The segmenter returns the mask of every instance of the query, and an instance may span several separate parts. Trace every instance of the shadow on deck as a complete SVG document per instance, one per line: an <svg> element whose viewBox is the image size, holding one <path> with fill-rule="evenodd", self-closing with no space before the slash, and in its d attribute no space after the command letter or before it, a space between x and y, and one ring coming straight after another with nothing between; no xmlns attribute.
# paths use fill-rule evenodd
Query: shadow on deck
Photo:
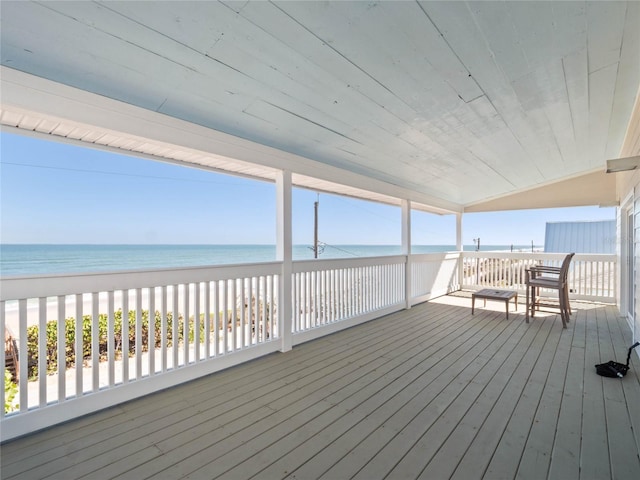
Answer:
<svg viewBox="0 0 640 480"><path fill-rule="evenodd" d="M471 315L470 296L462 291L299 346L285 354L275 354L1 445L2 478L198 478L259 479L496 478L640 478L640 363L634 354L630 373L622 380L597 377L594 364L613 359L624 363L631 338L626 322L613 305L572 302L574 311L567 331L556 314L542 313L526 325L522 304L506 321L503 302L488 302Z"/></svg>

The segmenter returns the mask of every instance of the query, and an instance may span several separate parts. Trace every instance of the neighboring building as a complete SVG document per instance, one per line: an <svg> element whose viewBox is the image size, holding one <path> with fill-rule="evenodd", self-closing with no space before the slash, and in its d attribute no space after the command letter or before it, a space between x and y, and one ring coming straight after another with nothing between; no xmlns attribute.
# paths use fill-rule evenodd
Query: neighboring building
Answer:
<svg viewBox="0 0 640 480"><path fill-rule="evenodd" d="M546 222L544 251L550 253L602 253L611 254L616 253L616 220L607 220L603 221L571 222Z"/></svg>

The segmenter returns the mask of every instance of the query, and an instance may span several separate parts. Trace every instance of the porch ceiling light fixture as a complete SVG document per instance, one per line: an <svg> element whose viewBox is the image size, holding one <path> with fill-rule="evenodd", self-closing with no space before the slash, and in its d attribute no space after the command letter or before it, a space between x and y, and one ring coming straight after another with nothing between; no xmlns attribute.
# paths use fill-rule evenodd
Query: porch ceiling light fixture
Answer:
<svg viewBox="0 0 640 480"><path fill-rule="evenodd" d="M606 173L613 173L638 169L640 166L640 156L635 156L631 157L622 158L607 160L606 163Z"/></svg>

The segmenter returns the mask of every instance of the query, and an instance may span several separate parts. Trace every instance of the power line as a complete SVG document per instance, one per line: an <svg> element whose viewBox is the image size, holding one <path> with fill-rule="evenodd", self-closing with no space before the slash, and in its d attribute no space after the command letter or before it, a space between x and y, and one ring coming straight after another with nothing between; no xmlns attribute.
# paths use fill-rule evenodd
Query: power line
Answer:
<svg viewBox="0 0 640 480"><path fill-rule="evenodd" d="M350 199L344 198L338 195L331 195L334 199L339 201L345 203L350 206L358 209L363 210L369 214L383 219L389 222L393 223L397 223L398 221L397 219L393 219L364 207L360 204L349 201ZM364 200L359 200L362 202L367 202Z"/></svg>
<svg viewBox="0 0 640 480"><path fill-rule="evenodd" d="M319 242L325 247L329 247L340 251L356 257L359 257L360 255L350 252L346 250L333 245L327 244L323 242Z"/></svg>
<svg viewBox="0 0 640 480"><path fill-rule="evenodd" d="M161 180L181 181L202 183L223 185L244 186L251 186L251 185L235 183L214 181L182 178L178 177L170 177L147 175L97 170L79 169L75 168L29 164L18 163L2 161L0 165L10 165L14 166L34 168L49 169L82 173L99 174L137 178L141 178Z"/></svg>

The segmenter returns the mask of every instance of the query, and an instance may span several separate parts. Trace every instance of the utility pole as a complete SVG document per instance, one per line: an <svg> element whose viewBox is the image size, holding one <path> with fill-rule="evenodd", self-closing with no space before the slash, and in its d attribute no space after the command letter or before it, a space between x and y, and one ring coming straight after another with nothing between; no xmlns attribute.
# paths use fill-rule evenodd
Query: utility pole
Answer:
<svg viewBox="0 0 640 480"><path fill-rule="evenodd" d="M319 249L318 240L318 219L319 197L319 193L318 195L318 199L314 204L314 249L313 247L314 253L314 258L317 259L318 257L318 247Z"/></svg>
<svg viewBox="0 0 640 480"><path fill-rule="evenodd" d="M476 285L480 284L479 283L479 268L480 264L479 261L479 257L476 257ZM476 240L475 237L473 240L476 245L476 252L479 252L480 248L480 238L479 236Z"/></svg>

